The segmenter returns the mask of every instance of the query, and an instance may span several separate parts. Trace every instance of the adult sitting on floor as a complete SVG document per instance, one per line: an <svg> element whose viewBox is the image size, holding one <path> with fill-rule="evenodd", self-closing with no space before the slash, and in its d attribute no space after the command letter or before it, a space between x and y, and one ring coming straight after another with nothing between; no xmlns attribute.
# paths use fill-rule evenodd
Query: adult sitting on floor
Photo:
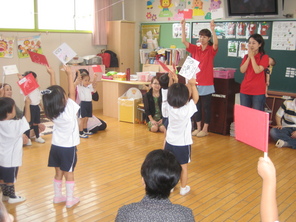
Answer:
<svg viewBox="0 0 296 222"><path fill-rule="evenodd" d="M278 110L275 117L277 125L270 130L270 135L276 142L275 146L279 148L284 147L289 147L295 149L296 149L296 98L292 100L288 100L284 101L280 108Z"/></svg>

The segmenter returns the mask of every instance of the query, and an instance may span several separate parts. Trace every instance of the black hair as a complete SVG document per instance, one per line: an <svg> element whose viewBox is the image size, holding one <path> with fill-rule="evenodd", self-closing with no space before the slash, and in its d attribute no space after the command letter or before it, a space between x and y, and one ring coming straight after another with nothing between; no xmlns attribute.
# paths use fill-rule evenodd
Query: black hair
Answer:
<svg viewBox="0 0 296 222"><path fill-rule="evenodd" d="M58 117L65 109L66 104L66 100L65 96L66 94L64 90L61 86L55 85L53 85L47 88L48 89L50 93L47 93L42 95L42 99L44 107L45 116L51 120L52 120Z"/></svg>
<svg viewBox="0 0 296 222"><path fill-rule="evenodd" d="M157 76L153 76L151 80L151 85L155 79L159 82L159 77Z"/></svg>
<svg viewBox="0 0 296 222"><path fill-rule="evenodd" d="M257 34L252 34L248 39L249 42L250 38L252 38L261 45L259 48L259 52L263 54L265 54L264 46L265 44L263 37L259 34L255 33Z"/></svg>
<svg viewBox="0 0 296 222"><path fill-rule="evenodd" d="M25 76L24 77L30 74L31 72L32 74L36 80L37 77L37 74L35 72L31 71L27 71L21 76Z"/></svg>
<svg viewBox="0 0 296 222"><path fill-rule="evenodd" d="M201 31L200 29L199 35L202 36L206 36L210 38L212 37L211 32L209 29L202 29ZM210 45L210 46L214 44L211 42L213 41L209 40L208 45Z"/></svg>
<svg viewBox="0 0 296 222"><path fill-rule="evenodd" d="M8 87L9 85L11 89L11 86L7 83L0 83L0 88L1 88L5 89L3 88L8 85Z"/></svg>
<svg viewBox="0 0 296 222"><path fill-rule="evenodd" d="M169 197L171 189L175 187L178 182L179 181L182 169L180 164L172 153L166 150L158 149L159 150L154 150L149 153L146 157L142 165L141 170L141 176L143 177L145 184L146 195L151 198L158 199L165 199Z"/></svg>
<svg viewBox="0 0 296 222"><path fill-rule="evenodd" d="M161 88L166 89L168 89L169 79L168 73L166 73L164 74L159 77L159 81Z"/></svg>
<svg viewBox="0 0 296 222"><path fill-rule="evenodd" d="M76 71L75 76L74 82L75 82L78 76L78 71L79 71L81 76L83 76L84 73L85 75L84 76L88 75L89 77L89 73L88 70L84 69L80 69Z"/></svg>
<svg viewBox="0 0 296 222"><path fill-rule="evenodd" d="M7 118L7 114L12 113L13 109L14 105L15 107L15 102L12 98L6 97L0 97L0 121L5 120Z"/></svg>
<svg viewBox="0 0 296 222"><path fill-rule="evenodd" d="M169 105L173 107L179 108L183 106L188 102L189 96L189 91L186 85L182 83L175 83L171 85L168 90L167 100Z"/></svg>

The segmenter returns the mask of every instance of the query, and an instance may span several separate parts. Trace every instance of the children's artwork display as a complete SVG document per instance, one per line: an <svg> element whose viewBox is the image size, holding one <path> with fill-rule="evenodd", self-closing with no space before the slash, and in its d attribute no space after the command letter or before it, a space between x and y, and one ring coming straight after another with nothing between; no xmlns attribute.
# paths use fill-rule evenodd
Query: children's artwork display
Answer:
<svg viewBox="0 0 296 222"><path fill-rule="evenodd" d="M40 35L35 36L25 37L18 38L17 43L18 57L21 58L26 58L30 57L29 52L30 51L37 53L42 54L41 38Z"/></svg>
<svg viewBox="0 0 296 222"><path fill-rule="evenodd" d="M142 48L147 49L151 49L153 50L158 47L159 36L160 32L160 25L143 25L141 26L141 30L142 36L141 34L142 40Z"/></svg>
<svg viewBox="0 0 296 222"><path fill-rule="evenodd" d="M13 58L14 41L15 38L13 37L0 37L0 58Z"/></svg>

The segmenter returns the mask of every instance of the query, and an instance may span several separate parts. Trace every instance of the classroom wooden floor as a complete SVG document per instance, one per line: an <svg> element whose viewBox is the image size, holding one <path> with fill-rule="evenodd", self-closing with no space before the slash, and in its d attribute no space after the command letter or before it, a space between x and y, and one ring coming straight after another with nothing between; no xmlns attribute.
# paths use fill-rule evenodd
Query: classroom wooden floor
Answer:
<svg viewBox="0 0 296 222"><path fill-rule="evenodd" d="M24 222L45 222L64 221L79 222L114 221L118 208L125 204L140 201L144 195L144 190L141 182L140 167L147 153L152 150L162 148L164 136L160 133L155 134L148 131L145 125L120 122L116 119L103 116L99 111L98 116L107 122L108 126L106 131L93 135L88 139L81 139L81 143L78 147L78 162L75 172L75 178L76 184L75 193L82 201L74 207L67 209L64 203L52 204L53 192L53 183L54 169L46 166L50 147L51 135L44 136L46 144L36 144L34 141L32 146L24 148L23 164L20 168L16 189L19 195L23 195L28 199L24 202L17 204L5 204L10 213L15 216L15 221ZM238 221L260 221L259 209L261 189L261 179L257 173L257 162L259 157L264 156L262 152L235 140L233 137L211 133L207 138L194 138L194 143L192 147L192 161L189 165L189 184L192 190L188 195L182 197L179 193L179 185L172 194L170 198L173 203L181 204L192 209L195 217L196 221L225 221L229 222ZM296 151L288 148L276 148L272 142L269 145L269 155L277 168L277 196L280 218L281 222L296 222Z"/></svg>

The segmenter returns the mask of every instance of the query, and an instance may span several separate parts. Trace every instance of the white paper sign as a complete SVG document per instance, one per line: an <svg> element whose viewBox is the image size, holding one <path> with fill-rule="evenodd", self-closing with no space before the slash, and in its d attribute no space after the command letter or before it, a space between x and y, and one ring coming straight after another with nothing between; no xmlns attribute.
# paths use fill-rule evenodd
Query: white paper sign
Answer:
<svg viewBox="0 0 296 222"><path fill-rule="evenodd" d="M219 9L215 9L211 10L211 19L219 19L224 18L224 12L223 8L217 8Z"/></svg>
<svg viewBox="0 0 296 222"><path fill-rule="evenodd" d="M200 70L198 66L200 62L196 60L189 56L188 55L179 73L182 76L188 80L189 80L196 77L196 73L200 72Z"/></svg>
<svg viewBox="0 0 296 222"><path fill-rule="evenodd" d="M3 70L5 75L19 74L17 73L19 73L18 69L16 65L9 65L7 66L3 66Z"/></svg>
<svg viewBox="0 0 296 222"><path fill-rule="evenodd" d="M76 52L75 52L65 43L63 43L63 44L59 46L56 50L53 51L53 53L64 65L72 59L77 55Z"/></svg>

